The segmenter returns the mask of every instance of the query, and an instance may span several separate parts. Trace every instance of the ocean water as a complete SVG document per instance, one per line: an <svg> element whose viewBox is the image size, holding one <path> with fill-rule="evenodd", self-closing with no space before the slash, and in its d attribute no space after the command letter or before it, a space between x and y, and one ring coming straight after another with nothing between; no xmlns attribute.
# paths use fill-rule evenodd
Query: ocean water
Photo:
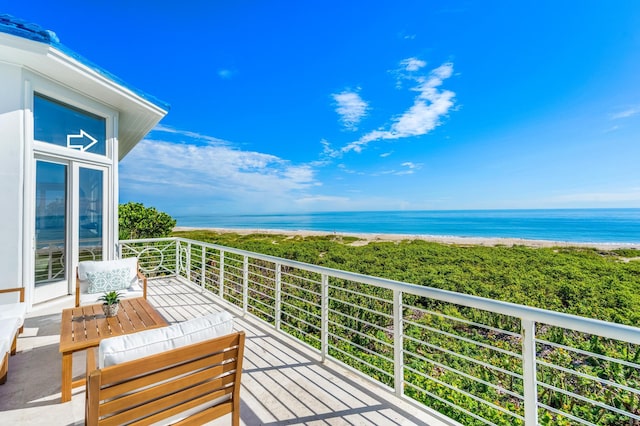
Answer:
<svg viewBox="0 0 640 426"><path fill-rule="evenodd" d="M244 229L307 230L345 233L379 233L438 236L515 238L573 242L587 242L636 245L640 243L640 209L554 209L550 210L498 210L410 211L345 212L293 214L239 215L197 215L176 217L178 226Z"/></svg>

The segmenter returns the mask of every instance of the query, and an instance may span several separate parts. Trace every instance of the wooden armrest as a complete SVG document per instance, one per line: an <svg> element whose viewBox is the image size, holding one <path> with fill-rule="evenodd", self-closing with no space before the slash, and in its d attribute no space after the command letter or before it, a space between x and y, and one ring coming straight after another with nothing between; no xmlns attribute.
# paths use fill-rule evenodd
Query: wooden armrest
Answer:
<svg viewBox="0 0 640 426"><path fill-rule="evenodd" d="M143 285L143 296L146 300L147 296L147 278L141 271L139 266L139 262L138 261L137 271L137 275L138 279L142 281Z"/></svg>
<svg viewBox="0 0 640 426"><path fill-rule="evenodd" d="M19 287L17 288L12 288L4 289L0 289L0 293L19 292L19 302L24 302L24 287Z"/></svg>
<svg viewBox="0 0 640 426"><path fill-rule="evenodd" d="M96 352L97 348L93 347L91 347L86 350L86 372L87 376L94 370L96 369L96 359L97 355Z"/></svg>
<svg viewBox="0 0 640 426"><path fill-rule="evenodd" d="M97 425L98 414L95 410L99 407L100 372L96 370L96 347L87 348L86 355L87 358L85 388L85 425L92 426Z"/></svg>

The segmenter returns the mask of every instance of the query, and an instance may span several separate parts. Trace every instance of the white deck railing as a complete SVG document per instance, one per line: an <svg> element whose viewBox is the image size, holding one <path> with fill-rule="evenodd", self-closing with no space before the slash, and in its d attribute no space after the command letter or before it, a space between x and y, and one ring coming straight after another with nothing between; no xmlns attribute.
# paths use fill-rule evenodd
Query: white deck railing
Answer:
<svg viewBox="0 0 640 426"><path fill-rule="evenodd" d="M120 257L136 256L149 277L168 275L182 277L280 331L296 338L318 352L322 359L330 358L405 399L437 411L464 424L511 425L563 424L600 425L640 425L640 329L632 327L442 290L347 272L182 238L120 241Z"/></svg>

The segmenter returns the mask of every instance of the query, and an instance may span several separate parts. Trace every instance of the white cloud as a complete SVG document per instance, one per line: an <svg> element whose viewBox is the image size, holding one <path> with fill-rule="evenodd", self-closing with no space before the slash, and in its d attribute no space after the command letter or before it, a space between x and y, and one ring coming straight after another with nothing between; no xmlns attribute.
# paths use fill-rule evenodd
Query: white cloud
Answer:
<svg viewBox="0 0 640 426"><path fill-rule="evenodd" d="M426 62L422 60L413 57L404 60L399 63L404 67L404 70L411 72L417 71L422 68L426 66Z"/></svg>
<svg viewBox="0 0 640 426"><path fill-rule="evenodd" d="M397 176L414 174L416 171L421 169L423 164L422 163L404 162L399 165L403 168L399 169L401 170L395 169L386 170L372 174L372 176L387 175L395 175Z"/></svg>
<svg viewBox="0 0 640 426"><path fill-rule="evenodd" d="M357 125L360 121L367 113L369 107L368 103L361 98L358 93L350 91L345 91L335 94L331 94L337 104L336 112L340 115L340 120L347 129L352 130L357 130Z"/></svg>
<svg viewBox="0 0 640 426"><path fill-rule="evenodd" d="M631 117L640 113L640 107L638 106L633 106L635 107L630 107L620 112L611 114L610 117L613 120L627 118Z"/></svg>
<svg viewBox="0 0 640 426"><path fill-rule="evenodd" d="M175 135L175 137L181 141L185 138L190 139L202 141L206 142L213 145L228 145L232 144L228 141L195 132L175 129L169 126L158 124L151 130L152 134L155 132L160 132Z"/></svg>
<svg viewBox="0 0 640 426"><path fill-rule="evenodd" d="M428 76L418 76L411 78L418 83L410 90L418 92L411 107L402 114L394 119L392 124L388 130L380 129L374 130L364 135L359 139L346 145L336 152L343 154L351 151L360 152L369 143L380 140L390 140L408 137L420 136L428 133L441 124L440 118L445 116L454 105L455 92L439 89L445 79L449 78L453 72L453 63L446 63L432 70Z"/></svg>
<svg viewBox="0 0 640 426"><path fill-rule="evenodd" d="M337 196L318 195L314 196L303 197L296 200L297 203L304 204L315 204L317 203L322 204L341 203L348 202L350 198Z"/></svg>
<svg viewBox="0 0 640 426"><path fill-rule="evenodd" d="M552 201L561 202L588 202L593 203L630 202L640 202L640 188L631 188L624 191L600 192L580 193L561 195L553 198Z"/></svg>
<svg viewBox="0 0 640 426"><path fill-rule="evenodd" d="M341 155L339 150L337 150L333 149L330 143L330 142L323 138L320 142L322 146L323 149L321 155L325 158L336 158L340 156Z"/></svg>
<svg viewBox="0 0 640 426"><path fill-rule="evenodd" d="M364 173L363 172L348 168L345 164L342 163L337 165L337 168L341 171L348 174L364 175Z"/></svg>
<svg viewBox="0 0 640 426"><path fill-rule="evenodd" d="M405 162L401 164L401 165L410 169L417 169L421 168L421 164L416 164L412 162Z"/></svg>
<svg viewBox="0 0 640 426"><path fill-rule="evenodd" d="M416 100L413 106L397 119L392 126L391 131L383 136L384 139L394 139L411 136L418 136L426 134L435 128L439 123L440 116L446 114L453 105L452 99L453 93L448 91L444 91L430 99L430 104L423 99Z"/></svg>
<svg viewBox="0 0 640 426"><path fill-rule="evenodd" d="M228 145L218 143L219 139L194 133L160 127L154 130L167 136L180 135L182 142L169 141L165 138L146 139L140 142L121 163L120 172L121 187L126 191L142 194L147 197L171 199L175 205L186 199L192 206L200 202L201 206L222 202L237 208L260 205L261 209L275 208L294 201L318 185L313 167L305 164L295 164L273 155L252 151L244 151ZM182 210L177 204L173 210Z"/></svg>
<svg viewBox="0 0 640 426"><path fill-rule="evenodd" d="M389 156L394 152L392 151L388 152L387 152L380 154L380 157L385 158Z"/></svg>
<svg viewBox="0 0 640 426"><path fill-rule="evenodd" d="M244 192L259 191L282 191L305 188L313 183L313 171L305 166L295 166L273 155L235 149L221 146L200 146L185 144L179 144L163 141L145 139L127 156L127 160L148 172L139 174L134 171L128 177L135 180L146 174L148 180L179 186L185 185L211 188L230 187ZM188 177L186 179L176 179L176 176Z"/></svg>

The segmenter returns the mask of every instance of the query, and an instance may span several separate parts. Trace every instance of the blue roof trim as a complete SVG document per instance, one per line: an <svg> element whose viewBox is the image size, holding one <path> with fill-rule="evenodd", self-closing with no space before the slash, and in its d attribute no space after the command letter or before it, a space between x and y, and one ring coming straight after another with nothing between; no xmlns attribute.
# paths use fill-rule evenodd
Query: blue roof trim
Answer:
<svg viewBox="0 0 640 426"><path fill-rule="evenodd" d="M142 98L152 103L166 111L170 110L170 105L149 94L128 85L121 79L68 48L61 43L55 32L45 29L38 24L30 23L7 14L0 14L0 32L6 33L27 39L51 45L69 56L116 83L130 90Z"/></svg>
<svg viewBox="0 0 640 426"><path fill-rule="evenodd" d="M47 43L49 44L54 43L59 43L59 40L57 36L53 31L47 30L36 24L27 22L6 14L0 14L0 31L36 41Z"/></svg>

